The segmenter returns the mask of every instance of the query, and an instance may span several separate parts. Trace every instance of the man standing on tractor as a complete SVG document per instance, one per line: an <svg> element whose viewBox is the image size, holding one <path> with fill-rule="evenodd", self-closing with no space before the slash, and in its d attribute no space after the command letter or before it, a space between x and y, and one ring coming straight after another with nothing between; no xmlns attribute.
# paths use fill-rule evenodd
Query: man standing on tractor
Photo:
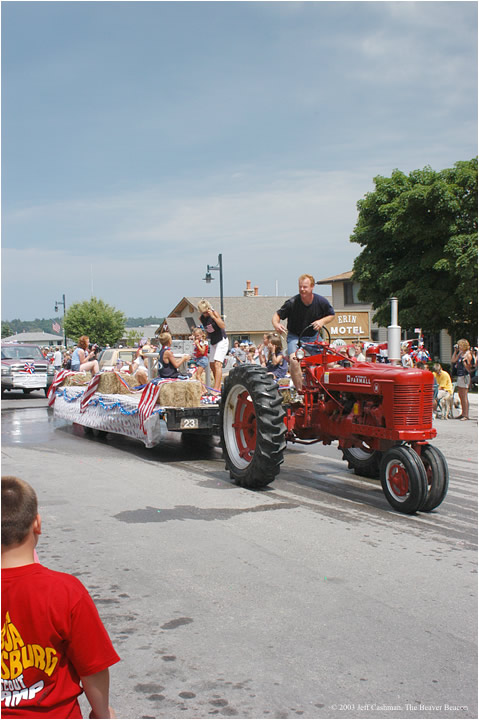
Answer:
<svg viewBox="0 0 479 720"><path fill-rule="evenodd" d="M272 323L276 331L283 334L287 333L287 352L289 356L291 378L296 389L302 390L302 374L300 364L295 355L300 335L302 344L314 342L322 327L334 318L335 312L328 300L324 297L313 292L315 281L314 276L304 274L299 277L299 294L286 301L278 311L273 314ZM301 334L310 326L312 331L307 337ZM284 326L281 321L288 318L288 328Z"/></svg>

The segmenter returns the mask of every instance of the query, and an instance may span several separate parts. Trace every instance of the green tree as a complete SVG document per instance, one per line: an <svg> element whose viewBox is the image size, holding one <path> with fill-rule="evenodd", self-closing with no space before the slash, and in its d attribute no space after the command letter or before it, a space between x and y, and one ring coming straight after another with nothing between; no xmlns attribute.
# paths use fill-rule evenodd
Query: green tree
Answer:
<svg viewBox="0 0 479 720"><path fill-rule="evenodd" d="M103 345L107 344L114 345L123 335L125 324L125 315L100 299L93 297L89 301L73 304L69 307L65 315L65 330L68 337L76 341L81 335L88 335L91 341Z"/></svg>
<svg viewBox="0 0 479 720"><path fill-rule="evenodd" d="M398 297L399 324L408 330L418 326L426 331L435 332L445 328L454 336L463 335L473 341L477 336L477 157L469 161L456 162L454 167L437 172L428 167L414 171L407 175L396 169L389 178L380 176L374 177L375 189L357 203L359 214L356 226L350 239L364 248L354 262L353 279L360 284L359 299L372 303L375 310L374 320L385 327L390 324L389 297Z"/></svg>
<svg viewBox="0 0 479 720"><path fill-rule="evenodd" d="M2 322L1 327L1 336L2 338L9 337L14 334L9 324L5 322Z"/></svg>
<svg viewBox="0 0 479 720"><path fill-rule="evenodd" d="M141 337L139 333L133 330L131 330L127 333L126 338L127 344L131 347L132 347L141 340Z"/></svg>

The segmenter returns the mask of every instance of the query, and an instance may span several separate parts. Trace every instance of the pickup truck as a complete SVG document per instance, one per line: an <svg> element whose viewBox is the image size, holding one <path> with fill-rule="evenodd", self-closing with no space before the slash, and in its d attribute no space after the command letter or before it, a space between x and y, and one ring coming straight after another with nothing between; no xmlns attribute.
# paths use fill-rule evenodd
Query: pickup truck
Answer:
<svg viewBox="0 0 479 720"><path fill-rule="evenodd" d="M2 342L1 349L1 390L2 396L6 390L22 390L24 394L29 394L32 390L43 389L46 395L53 380L55 371L53 366L43 355L39 346L10 342Z"/></svg>

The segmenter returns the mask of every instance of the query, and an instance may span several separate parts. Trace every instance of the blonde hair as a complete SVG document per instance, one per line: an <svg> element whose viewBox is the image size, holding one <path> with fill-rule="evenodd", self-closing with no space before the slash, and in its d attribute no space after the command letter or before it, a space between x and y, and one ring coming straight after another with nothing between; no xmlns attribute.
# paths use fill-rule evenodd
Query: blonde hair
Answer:
<svg viewBox="0 0 479 720"><path fill-rule="evenodd" d="M299 277L298 281L300 284L303 280L308 279L309 279L312 286L316 285L315 284L315 279L312 275L308 274L303 274Z"/></svg>
<svg viewBox="0 0 479 720"><path fill-rule="evenodd" d="M206 338L206 334L204 330L201 328L195 328L193 331L193 337L201 337L199 338L204 339Z"/></svg>
<svg viewBox="0 0 479 720"><path fill-rule="evenodd" d="M169 345L170 345L172 341L172 337L170 333L166 332L164 332L159 335L159 340L162 346Z"/></svg>
<svg viewBox="0 0 479 720"><path fill-rule="evenodd" d="M461 352L465 352L469 350L470 349L470 345L467 339L460 339L457 344Z"/></svg>
<svg viewBox="0 0 479 720"><path fill-rule="evenodd" d="M198 302L198 309L201 314L205 314L208 311L213 309L211 305L208 300L202 299Z"/></svg>

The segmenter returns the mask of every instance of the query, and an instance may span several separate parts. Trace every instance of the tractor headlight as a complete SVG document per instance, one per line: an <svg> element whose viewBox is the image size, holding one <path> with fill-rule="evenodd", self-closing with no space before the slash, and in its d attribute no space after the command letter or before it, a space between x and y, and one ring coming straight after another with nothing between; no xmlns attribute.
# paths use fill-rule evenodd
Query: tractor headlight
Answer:
<svg viewBox="0 0 479 720"><path fill-rule="evenodd" d="M298 360L302 360L305 356L305 352L303 348L298 348L296 351L296 357Z"/></svg>

